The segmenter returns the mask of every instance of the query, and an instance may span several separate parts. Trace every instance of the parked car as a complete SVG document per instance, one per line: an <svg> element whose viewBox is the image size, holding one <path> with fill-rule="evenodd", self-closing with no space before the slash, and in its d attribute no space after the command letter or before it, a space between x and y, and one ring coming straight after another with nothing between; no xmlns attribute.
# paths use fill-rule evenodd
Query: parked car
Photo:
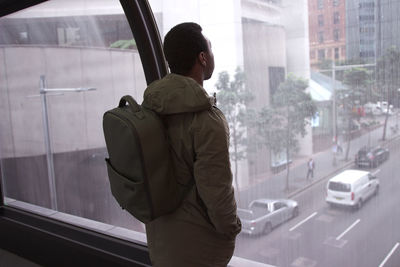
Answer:
<svg viewBox="0 0 400 267"><path fill-rule="evenodd" d="M296 201L288 199L280 199L276 200L268 199L258 199L253 201L249 204L248 209L238 209L238 215L241 220L242 224L242 232L247 234L252 235L266 234L272 231L273 228L290 219L297 216L299 212L298 204Z"/></svg>
<svg viewBox="0 0 400 267"><path fill-rule="evenodd" d="M333 177L328 181L327 186L327 191L326 202L331 205L346 206L354 207L358 209L362 207L363 203L370 197L377 194L379 190L379 182L378 178L374 175L367 171L357 170L346 170Z"/></svg>
<svg viewBox="0 0 400 267"><path fill-rule="evenodd" d="M355 165L358 167L368 167L372 168L376 167L380 164L388 159L390 154L388 149L379 146L374 148L370 147L364 147L359 150L355 156Z"/></svg>

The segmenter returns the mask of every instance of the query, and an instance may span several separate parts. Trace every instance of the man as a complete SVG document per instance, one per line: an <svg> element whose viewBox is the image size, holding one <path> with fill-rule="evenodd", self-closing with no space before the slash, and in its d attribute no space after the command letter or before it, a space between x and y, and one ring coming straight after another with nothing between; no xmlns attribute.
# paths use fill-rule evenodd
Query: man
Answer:
<svg viewBox="0 0 400 267"><path fill-rule="evenodd" d="M307 174L307 175L306 179L308 180L311 175L311 179L313 179L314 173L314 166L315 168L314 162L312 158L310 158L307 164L308 169Z"/></svg>
<svg viewBox="0 0 400 267"><path fill-rule="evenodd" d="M204 81L210 78L214 69L214 58L209 40L203 36L201 27L194 23L182 23L171 29L167 34L164 41L164 51L171 73L149 85L144 94L144 106L157 112L163 119L167 128L168 138L171 145L173 161L178 182L189 189L182 204L175 212L159 218L146 225L147 238L150 255L153 266L172 267L194 267L207 266L211 267L226 266L233 255L236 235L241 231L241 225L236 213L236 209L229 158L229 131L227 123L223 114L215 105L215 99L210 98L202 86Z"/></svg>

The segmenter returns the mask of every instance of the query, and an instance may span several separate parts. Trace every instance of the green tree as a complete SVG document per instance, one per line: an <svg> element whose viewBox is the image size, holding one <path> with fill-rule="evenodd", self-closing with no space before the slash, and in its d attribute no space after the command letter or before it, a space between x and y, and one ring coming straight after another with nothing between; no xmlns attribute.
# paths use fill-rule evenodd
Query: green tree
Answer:
<svg viewBox="0 0 400 267"><path fill-rule="evenodd" d="M393 103L392 99L398 99L398 90L400 87L400 53L397 47L392 47L387 50L385 54L378 60L376 68L377 72L376 74L377 78L377 83L381 93L383 99L387 101L388 107ZM388 108L385 119L383 130L382 140L385 140L386 136L386 132L388 119L389 115L389 108Z"/></svg>
<svg viewBox="0 0 400 267"><path fill-rule="evenodd" d="M218 89L217 98L217 104L224 114L229 125L230 131L230 157L233 161L235 167L234 178L237 190L238 190L238 162L241 160L246 158L247 142L247 128L250 124L250 118L249 114L253 112L248 108L248 104L253 100L253 96L249 90L245 87L245 75L239 66L236 70L232 82L229 73L225 71L219 73L218 80L215 87Z"/></svg>
<svg viewBox="0 0 400 267"><path fill-rule="evenodd" d="M299 135L304 137L306 133L306 125L309 124L310 120L315 114L317 109L315 104L310 95L304 91L308 86L308 82L293 75L288 75L285 81L280 84L273 97L272 105L268 107L264 107L259 113L257 121L257 130L262 143L274 153L279 153L284 152L288 161L294 153L298 151L299 147ZM290 166L286 163L286 185L284 189L289 190L289 174Z"/></svg>
<svg viewBox="0 0 400 267"><path fill-rule="evenodd" d="M137 49L136 43L134 39L130 39L132 40L120 40L116 41L110 45L110 48L130 49Z"/></svg>
<svg viewBox="0 0 400 267"><path fill-rule="evenodd" d="M347 162L349 154L351 141L351 133L353 125L353 120L360 115L356 112L357 108L369 101L372 94L370 91L372 87L370 85L370 74L367 69L363 68L356 67L351 69L344 72L344 83L349 86L349 90L341 90L336 93L337 98L336 102L340 104L342 108L341 112L343 119L345 123L345 133L347 144L346 146L345 159Z"/></svg>

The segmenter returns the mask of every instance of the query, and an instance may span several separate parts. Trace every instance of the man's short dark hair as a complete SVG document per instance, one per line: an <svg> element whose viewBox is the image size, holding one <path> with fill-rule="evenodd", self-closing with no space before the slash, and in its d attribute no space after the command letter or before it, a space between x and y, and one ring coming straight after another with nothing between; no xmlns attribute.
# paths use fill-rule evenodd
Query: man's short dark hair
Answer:
<svg viewBox="0 0 400 267"><path fill-rule="evenodd" d="M208 52L208 48L207 41L202 34L202 30L201 26L195 23L183 23L177 25L170 30L167 34L164 39L164 53L169 66L172 73L186 75L191 69L194 66L196 59L200 52Z"/></svg>

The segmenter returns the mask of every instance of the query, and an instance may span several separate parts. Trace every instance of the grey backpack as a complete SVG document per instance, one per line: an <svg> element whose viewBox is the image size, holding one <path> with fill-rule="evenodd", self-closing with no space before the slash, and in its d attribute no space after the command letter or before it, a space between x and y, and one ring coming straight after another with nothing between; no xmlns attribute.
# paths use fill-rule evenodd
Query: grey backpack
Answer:
<svg viewBox="0 0 400 267"><path fill-rule="evenodd" d="M177 183L174 173L167 134L161 118L151 110L139 105L131 96L127 95L122 97L117 108L105 112L103 119L103 129L109 157L106 161L111 190L113 195L122 208L126 210L143 223L147 223L162 215L172 212L179 206L184 195L184 188Z"/></svg>

